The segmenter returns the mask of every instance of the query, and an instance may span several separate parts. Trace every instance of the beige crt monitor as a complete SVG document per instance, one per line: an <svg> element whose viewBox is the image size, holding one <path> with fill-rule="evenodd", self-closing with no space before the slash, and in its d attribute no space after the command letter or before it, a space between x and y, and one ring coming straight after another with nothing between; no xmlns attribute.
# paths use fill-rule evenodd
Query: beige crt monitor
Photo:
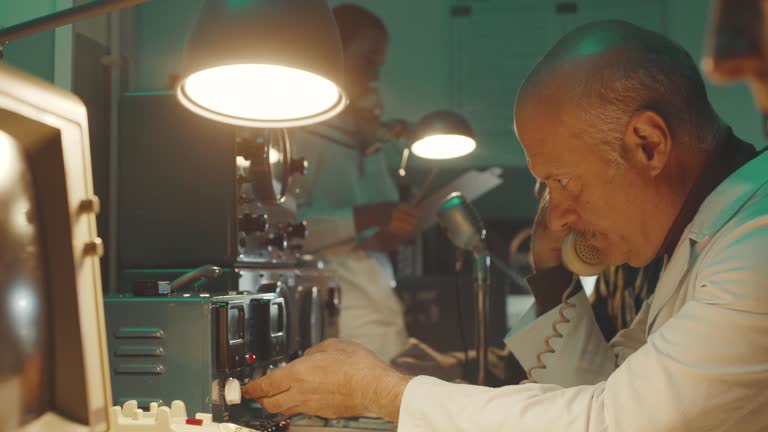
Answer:
<svg viewBox="0 0 768 432"><path fill-rule="evenodd" d="M0 64L0 342L3 346L0 361L0 431L108 431L108 412L111 402L99 261L103 248L97 234L95 214L100 206L93 193L87 115L82 102L72 94L6 65Z"/></svg>

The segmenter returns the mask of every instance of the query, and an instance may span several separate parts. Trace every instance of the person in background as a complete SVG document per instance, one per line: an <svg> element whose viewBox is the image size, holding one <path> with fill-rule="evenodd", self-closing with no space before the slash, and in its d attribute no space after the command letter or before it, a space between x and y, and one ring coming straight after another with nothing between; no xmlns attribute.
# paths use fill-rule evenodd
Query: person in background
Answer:
<svg viewBox="0 0 768 432"><path fill-rule="evenodd" d="M722 83L745 82L750 88L755 104L763 116L763 132L768 138L768 3L761 0L714 0L712 4L712 13L705 51L701 64L704 71L712 81Z"/></svg>
<svg viewBox="0 0 768 432"><path fill-rule="evenodd" d="M697 65L683 48L663 36L622 21L601 21L580 26L562 37L536 66L521 87L514 109L515 126L533 175L547 182L551 197L533 230L532 253L535 274L528 279L542 313L535 321L506 341L532 378L527 384L493 388L453 384L425 376L411 377L396 372L358 344L331 339L309 350L303 358L247 384L243 392L271 412L319 414L330 418L373 412L398 422L398 431L542 430L599 431L670 431L692 430L760 432L768 428L768 393L768 300L766 254L768 246L768 156L736 137L711 106ZM562 265L561 247L568 234L580 235L596 248L603 264L645 266L658 256L670 256L654 293L630 326L609 342L603 339L577 277ZM566 312L559 307L564 298L571 306Z"/></svg>
<svg viewBox="0 0 768 432"><path fill-rule="evenodd" d="M308 171L297 186L298 218L307 220L308 232L305 249L322 257L328 267L338 275L342 291L340 323L340 338L359 342L377 354L379 358L388 361L406 345L407 338L402 307L395 293L395 277L388 253L413 236L416 214L412 205L400 202L398 191L380 144L387 136L382 136L381 117L383 106L376 85L388 51L388 32L382 21L371 12L357 5L343 4L333 9L344 52L346 78L345 87L350 104L340 115L328 122L299 130L293 140L296 153L308 160Z"/></svg>

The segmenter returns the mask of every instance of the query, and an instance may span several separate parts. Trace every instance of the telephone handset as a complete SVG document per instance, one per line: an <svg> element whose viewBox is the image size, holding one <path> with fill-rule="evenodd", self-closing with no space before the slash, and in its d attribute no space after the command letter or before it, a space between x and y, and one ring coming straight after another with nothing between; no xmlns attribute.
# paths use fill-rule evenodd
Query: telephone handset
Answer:
<svg viewBox="0 0 768 432"><path fill-rule="evenodd" d="M555 320L552 325L553 333L543 339L547 348L536 355L537 363L527 370L527 379L522 383L535 383L532 373L538 369L546 369L546 365L541 357L545 354L552 354L556 352L550 340L564 337L558 326L570 323L571 319L564 314L568 310L577 306L569 300L571 295L578 286L578 276L595 276L601 273L608 265L601 261L599 250L588 241L581 232L571 232L565 238L562 245L562 261L564 266L574 273L569 288L562 294L562 303L558 310L559 319Z"/></svg>
<svg viewBox="0 0 768 432"><path fill-rule="evenodd" d="M586 239L582 233L572 233L567 235L562 245L562 259L564 266L574 273L580 276L595 276L602 272L608 265L601 261L599 250Z"/></svg>

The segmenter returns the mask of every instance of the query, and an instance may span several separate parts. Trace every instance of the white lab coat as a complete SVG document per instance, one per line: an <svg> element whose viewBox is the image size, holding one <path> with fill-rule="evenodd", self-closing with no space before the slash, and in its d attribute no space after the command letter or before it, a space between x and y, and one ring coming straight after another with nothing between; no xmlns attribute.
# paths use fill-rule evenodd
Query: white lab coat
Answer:
<svg viewBox="0 0 768 432"><path fill-rule="evenodd" d="M565 337L553 341L556 353L542 356L547 367L532 374L538 384L524 384L496 389L447 383L428 377L417 377L408 384L400 408L399 432L426 431L622 431L726 431L733 432L768 431L768 152L739 168L710 194L684 232L659 281L654 297L647 302L630 328L621 332L608 345L601 336L584 293L575 298L577 307L566 312L573 322L558 327ZM556 307L506 341L526 369L536 364L535 355L545 349L543 343L559 313Z"/></svg>
<svg viewBox="0 0 768 432"><path fill-rule="evenodd" d="M329 268L338 275L342 293L339 338L360 342L387 361L403 349L407 340L402 306L394 291L395 279L391 262L386 253L361 250L357 246L364 237L356 233L354 221L354 207L381 202L396 202L400 199L397 188L388 168L384 154L380 151L362 159L358 150L335 143L305 129L297 132L293 140L295 152L308 160L308 172L297 183L297 210L299 218L307 221L308 235L304 245L305 250L321 256ZM342 132L332 126L354 131L346 116L342 115L326 123L313 126L312 130L343 141L352 146L357 144L354 136Z"/></svg>

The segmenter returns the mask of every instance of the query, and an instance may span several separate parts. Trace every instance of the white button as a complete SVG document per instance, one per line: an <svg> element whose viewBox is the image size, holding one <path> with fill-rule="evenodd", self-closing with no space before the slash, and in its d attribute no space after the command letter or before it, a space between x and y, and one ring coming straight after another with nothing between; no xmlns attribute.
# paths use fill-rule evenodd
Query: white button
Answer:
<svg viewBox="0 0 768 432"><path fill-rule="evenodd" d="M184 402L179 400L174 400L171 404L171 418L179 418L186 419L187 415L186 408Z"/></svg>
<svg viewBox="0 0 768 432"><path fill-rule="evenodd" d="M241 401L241 389L239 381L233 378L228 378L225 384L224 393L226 403L230 405L235 404L239 404Z"/></svg>
<svg viewBox="0 0 768 432"><path fill-rule="evenodd" d="M124 403L122 410L122 415L130 418L133 414L138 408L138 404L136 400L129 400Z"/></svg>
<svg viewBox="0 0 768 432"><path fill-rule="evenodd" d="M212 414L206 413L196 413L195 418L199 420L203 420L203 425L207 425L212 423Z"/></svg>

